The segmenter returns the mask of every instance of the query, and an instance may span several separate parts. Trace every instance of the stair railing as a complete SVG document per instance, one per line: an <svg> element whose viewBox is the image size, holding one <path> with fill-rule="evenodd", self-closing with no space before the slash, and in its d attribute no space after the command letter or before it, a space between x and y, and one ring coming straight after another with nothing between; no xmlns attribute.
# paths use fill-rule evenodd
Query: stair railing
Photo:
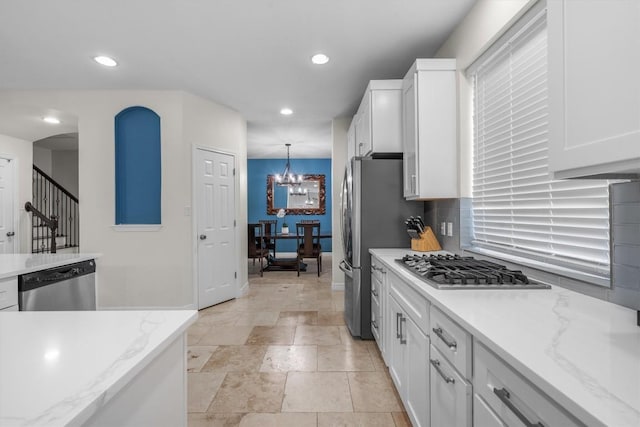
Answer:
<svg viewBox="0 0 640 427"><path fill-rule="evenodd" d="M52 248L79 247L79 211L78 198L40 169L33 165L33 197L32 206L49 218L55 218L58 222L57 232L53 232L40 217L34 218L32 232L32 253L54 252ZM55 243L49 244L50 236L53 243L56 236ZM54 235L48 236L48 232Z"/></svg>
<svg viewBox="0 0 640 427"><path fill-rule="evenodd" d="M58 222L57 217L53 216L49 218L41 212L34 207L30 202L25 202L25 210L32 213L35 216L50 230L51 241L49 249L51 253L56 253L56 234L58 226ZM34 252L34 250L31 251Z"/></svg>

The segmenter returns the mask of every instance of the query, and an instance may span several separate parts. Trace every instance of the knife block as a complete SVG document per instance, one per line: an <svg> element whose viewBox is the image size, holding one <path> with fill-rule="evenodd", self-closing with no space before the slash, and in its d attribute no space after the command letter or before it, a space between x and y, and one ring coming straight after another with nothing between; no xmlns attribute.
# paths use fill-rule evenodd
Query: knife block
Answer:
<svg viewBox="0 0 640 427"><path fill-rule="evenodd" d="M419 239L411 239L411 249L415 251L432 251L441 250L441 247L436 237L431 228L427 226L422 234L421 232Z"/></svg>

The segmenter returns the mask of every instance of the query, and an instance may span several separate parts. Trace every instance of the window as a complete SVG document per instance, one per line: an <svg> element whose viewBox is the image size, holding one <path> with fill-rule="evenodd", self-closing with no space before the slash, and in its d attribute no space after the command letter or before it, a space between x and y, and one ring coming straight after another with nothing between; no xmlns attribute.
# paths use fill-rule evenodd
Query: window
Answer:
<svg viewBox="0 0 640 427"><path fill-rule="evenodd" d="M160 117L152 110L142 107L130 107L120 112L115 118L115 167L116 189L116 225L125 225L129 224L142 225L161 224L161 156L160 133Z"/></svg>
<svg viewBox="0 0 640 427"><path fill-rule="evenodd" d="M474 83L474 144L472 206L472 247L493 251L505 259L519 258L558 267L567 275L605 285L609 274L609 182L600 180L552 180L548 172L548 128L546 12L543 5L532 9L471 66L468 72Z"/></svg>

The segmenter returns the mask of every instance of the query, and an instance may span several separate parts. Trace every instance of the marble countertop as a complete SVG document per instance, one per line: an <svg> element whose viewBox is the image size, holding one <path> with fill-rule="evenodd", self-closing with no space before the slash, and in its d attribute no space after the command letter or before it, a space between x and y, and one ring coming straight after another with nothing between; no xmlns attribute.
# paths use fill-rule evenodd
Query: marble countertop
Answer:
<svg viewBox="0 0 640 427"><path fill-rule="evenodd" d="M126 385L138 373L180 336L197 317L197 312L193 310L169 311L86 311L64 312L14 312L0 313L0 425L6 427L31 425L40 426L81 425Z"/></svg>
<svg viewBox="0 0 640 427"><path fill-rule="evenodd" d="M30 254L0 254L0 279L46 269L97 258L101 255L94 253L82 254L84 253L68 254Z"/></svg>
<svg viewBox="0 0 640 427"><path fill-rule="evenodd" d="M640 328L637 324L636 311L556 286L549 290L439 290L425 283L397 264L394 260L411 251L405 249L371 249L372 253L397 274L499 356L532 382L560 405L589 426L640 426Z"/></svg>

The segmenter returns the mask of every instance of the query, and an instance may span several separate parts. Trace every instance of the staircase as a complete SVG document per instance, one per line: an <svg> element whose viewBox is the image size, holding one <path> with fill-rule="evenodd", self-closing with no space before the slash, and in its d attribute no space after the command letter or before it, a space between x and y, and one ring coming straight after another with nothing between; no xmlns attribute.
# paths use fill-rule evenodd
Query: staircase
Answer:
<svg viewBox="0 0 640 427"><path fill-rule="evenodd" d="M78 199L58 183L40 169L33 165L33 202L26 205L26 210L32 212L32 253L38 253L79 252L79 216Z"/></svg>

